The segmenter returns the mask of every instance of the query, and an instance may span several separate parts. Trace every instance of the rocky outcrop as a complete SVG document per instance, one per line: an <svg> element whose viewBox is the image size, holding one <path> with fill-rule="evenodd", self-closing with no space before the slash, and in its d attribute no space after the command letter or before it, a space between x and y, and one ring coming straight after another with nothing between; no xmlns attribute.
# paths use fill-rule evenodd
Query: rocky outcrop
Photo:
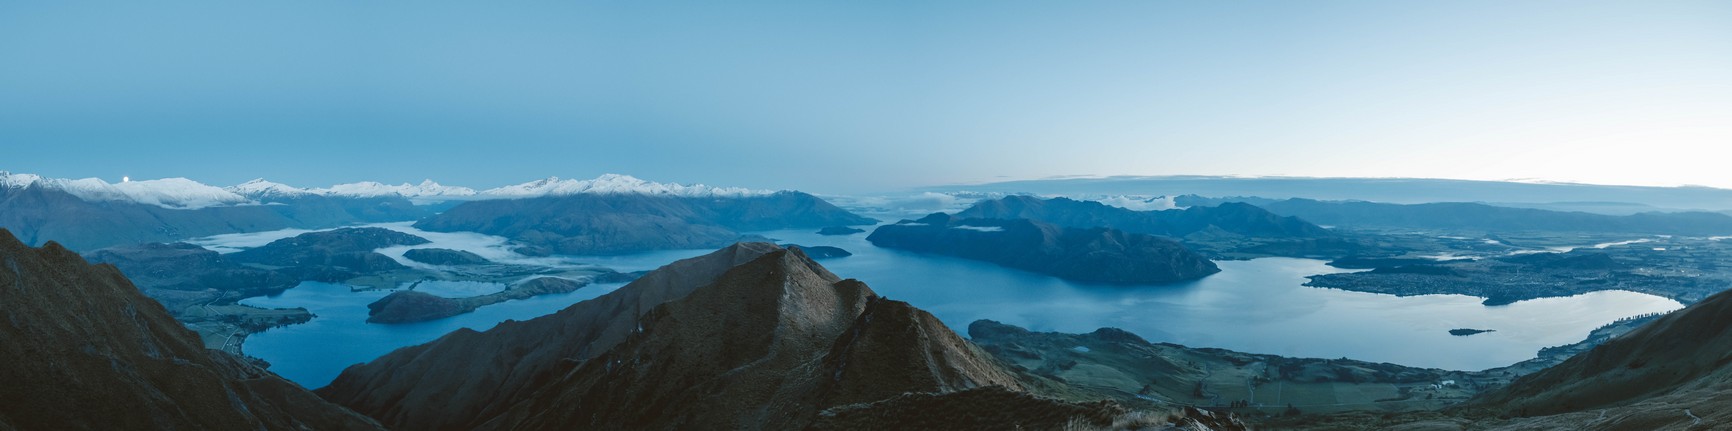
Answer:
<svg viewBox="0 0 1732 431"><path fill-rule="evenodd" d="M980 260L1075 281L1111 284L1161 284L1197 279L1220 271L1214 263L1174 241L1149 235L1133 234L1109 228L1073 229L1030 220L963 219L936 212L919 220L881 226L867 238L876 246Z"/></svg>
<svg viewBox="0 0 1732 431"><path fill-rule="evenodd" d="M740 243L703 256L675 262L644 275L613 292L574 305L549 316L523 321L506 321L485 332L461 329L426 344L400 349L368 363L349 367L328 386L317 390L320 395L382 421L394 429L468 429L512 406L515 402L547 386L578 363L586 362L619 344L639 328L641 316L658 305L687 295L694 289L710 283L732 267L781 249L766 243Z"/></svg>
<svg viewBox="0 0 1732 431"><path fill-rule="evenodd" d="M433 265L474 265L487 264L492 262L474 253L466 251L437 248L418 248L405 251L404 257L413 261Z"/></svg>
<svg viewBox="0 0 1732 431"><path fill-rule="evenodd" d="M204 350L197 336L170 317L162 306L144 296L112 265L92 265L76 254L52 242L39 249L30 248L0 228L0 316L0 375L0 406L0 429L380 429L374 421L318 398L294 384L223 352Z"/></svg>
<svg viewBox="0 0 1732 431"><path fill-rule="evenodd" d="M876 221L850 213L809 194L797 192L779 192L770 195L717 198L678 197L635 194L584 194L468 202L417 223L416 228L433 231L472 231L507 237L526 245L523 250L537 254L618 254L653 250L721 247L742 239L742 232L789 228L811 228L821 226L871 224Z"/></svg>

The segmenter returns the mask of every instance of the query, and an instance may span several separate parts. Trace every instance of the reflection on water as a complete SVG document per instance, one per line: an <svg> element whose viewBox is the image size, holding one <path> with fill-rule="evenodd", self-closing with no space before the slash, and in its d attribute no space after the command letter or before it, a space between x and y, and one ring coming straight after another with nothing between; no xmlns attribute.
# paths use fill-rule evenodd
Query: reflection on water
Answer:
<svg viewBox="0 0 1732 431"><path fill-rule="evenodd" d="M1152 341L1300 357L1349 358L1424 367L1473 370L1504 366L1533 357L1539 348L1580 342L1591 329L1620 318L1682 307L1670 299L1624 291L1597 292L1573 297L1530 300L1500 307L1483 307L1480 298L1457 295L1396 296L1304 287L1305 276L1343 271L1317 260L1278 258L1217 262L1223 271L1199 281L1179 285L1131 287L1083 285L969 260L913 254L870 246L864 235L824 236L802 230L758 233L789 244L838 246L855 255L821 262L838 276L861 279L882 295L928 310L960 333L975 319L991 319L1040 331L1087 332L1104 326L1126 329ZM308 282L277 297L248 299L242 303L265 307L305 306L319 316L310 323L274 329L248 338L243 351L274 363L272 370L311 388L327 384L343 367L377 357L396 348L426 342L461 326L482 331L506 319L530 319L615 289L621 284L591 285L574 292L484 306L476 312L434 322L390 325L366 324L366 305L387 292L350 292L346 286ZM679 250L620 256L565 256L561 261L604 266L621 271L646 270L711 250ZM1454 328L1492 329L1498 331L1463 337L1447 334Z"/></svg>

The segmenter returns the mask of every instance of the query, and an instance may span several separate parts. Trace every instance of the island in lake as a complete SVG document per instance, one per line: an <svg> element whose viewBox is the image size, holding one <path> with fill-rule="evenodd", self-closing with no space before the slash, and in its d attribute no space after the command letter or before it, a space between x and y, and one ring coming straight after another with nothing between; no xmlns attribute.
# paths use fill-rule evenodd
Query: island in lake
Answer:
<svg viewBox="0 0 1732 431"><path fill-rule="evenodd" d="M867 239L876 246L974 259L1079 282L1129 285L1171 283L1197 279L1220 271L1215 263L1175 241L1150 235L1130 233L1110 228L1076 229L1025 219L1010 220L961 218L942 213L934 213L918 220L908 220L877 228Z"/></svg>

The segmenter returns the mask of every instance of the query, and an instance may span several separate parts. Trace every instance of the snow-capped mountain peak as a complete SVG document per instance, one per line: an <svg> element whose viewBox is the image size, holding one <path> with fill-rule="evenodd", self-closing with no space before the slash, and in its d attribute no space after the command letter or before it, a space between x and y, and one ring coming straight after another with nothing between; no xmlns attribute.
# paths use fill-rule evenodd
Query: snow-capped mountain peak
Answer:
<svg viewBox="0 0 1732 431"><path fill-rule="evenodd" d="M766 195L775 192L766 190L757 190L733 187L716 187L699 184L688 185L673 183L661 183L648 181L627 175L609 173L590 180L576 180L551 177L524 183L491 189L481 192L483 196L513 198L586 194L635 194L689 197L740 197Z"/></svg>
<svg viewBox="0 0 1732 431"><path fill-rule="evenodd" d="M23 188L35 183L43 179L41 176L30 174L16 174L6 171L0 171L0 187L11 188Z"/></svg>
<svg viewBox="0 0 1732 431"><path fill-rule="evenodd" d="M237 185L224 188L228 191L245 196L252 197L293 196L300 196L317 194L310 190L273 182L260 178Z"/></svg>
<svg viewBox="0 0 1732 431"><path fill-rule="evenodd" d="M15 174L0 170L0 188L24 188L33 185L66 192L87 201L128 201L177 209L192 209L216 206L255 204L269 199L314 196L358 198L403 197L418 205L455 200L501 199L588 194L634 194L681 197L730 198L769 195L776 191L729 187L717 187L700 184L659 183L621 174L606 174L585 181L552 177L481 191L465 187L443 185L429 179L416 184L406 183L395 185L369 181L335 185L324 188L302 188L258 178L238 185L218 188L184 178L173 178L109 183L98 178L70 179L47 178L32 174Z"/></svg>
<svg viewBox="0 0 1732 431"><path fill-rule="evenodd" d="M185 178L172 178L111 183L97 178L71 179L46 178L32 174L13 174L0 171L0 185L10 188L28 187L32 185L65 192L87 201L128 201L177 209L194 209L215 206L243 204L252 202L248 198L222 188L207 185Z"/></svg>
<svg viewBox="0 0 1732 431"><path fill-rule="evenodd" d="M396 195L408 198L453 197L473 196L477 193L472 189L464 187L441 185L429 179L414 185L407 183L396 185L391 185L370 181L336 185L325 189L316 189L328 195L354 197L375 197Z"/></svg>

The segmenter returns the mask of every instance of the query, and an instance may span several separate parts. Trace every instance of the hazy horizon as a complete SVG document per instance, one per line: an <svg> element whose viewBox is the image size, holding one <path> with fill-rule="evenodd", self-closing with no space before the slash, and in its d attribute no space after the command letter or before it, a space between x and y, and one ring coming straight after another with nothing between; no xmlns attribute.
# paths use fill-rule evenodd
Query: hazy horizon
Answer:
<svg viewBox="0 0 1732 431"><path fill-rule="evenodd" d="M1219 175L1543 180L1597 184L1732 187L1718 164L1732 138L1732 18L1732 4L1713 2L1461 2L1418 4L1343 1L1211 3L780 4L604 5L302 2L292 3L0 4L0 142L7 143L0 169L68 178L185 178L226 186L259 177L308 188L360 181L440 183L485 188L552 176L583 178L617 172L655 181L846 193L1069 176Z"/></svg>

